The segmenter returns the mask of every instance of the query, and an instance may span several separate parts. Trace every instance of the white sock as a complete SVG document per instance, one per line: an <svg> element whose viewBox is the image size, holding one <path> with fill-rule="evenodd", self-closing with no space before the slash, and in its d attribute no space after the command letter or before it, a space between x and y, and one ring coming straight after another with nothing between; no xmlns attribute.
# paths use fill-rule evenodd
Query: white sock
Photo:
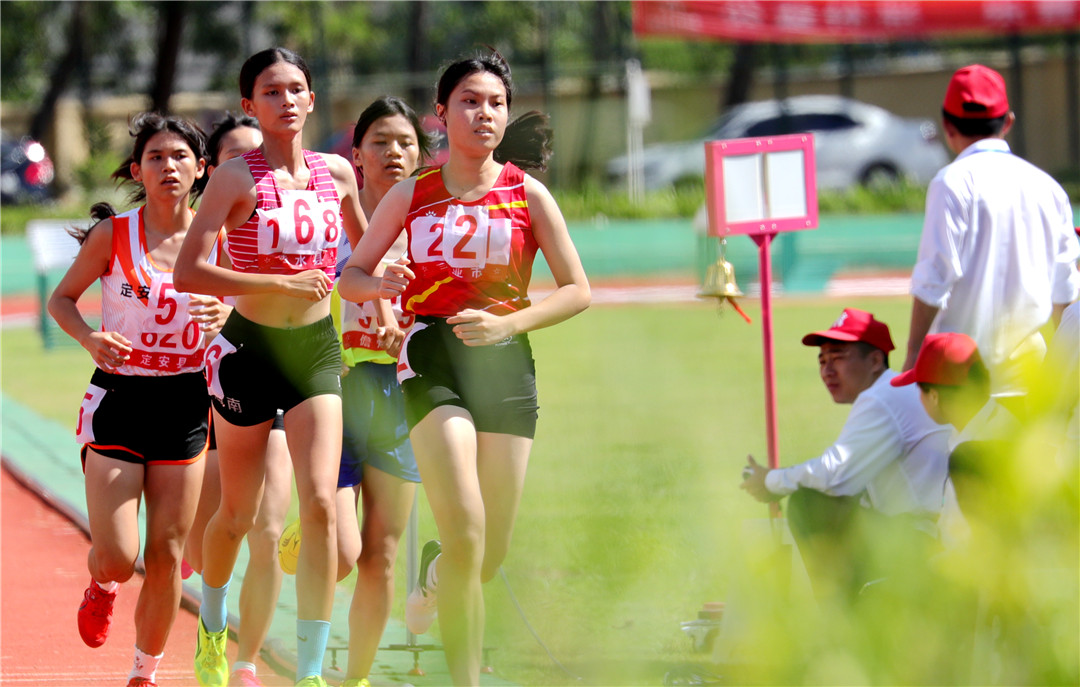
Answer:
<svg viewBox="0 0 1080 687"><path fill-rule="evenodd" d="M116 581L111 581L104 584L98 582L94 580L95 584L101 589L107 593L114 593L119 586L119 583Z"/></svg>
<svg viewBox="0 0 1080 687"><path fill-rule="evenodd" d="M432 591L436 590L438 582L437 567L437 563L442 554L438 554L432 561L427 570L427 574L425 584L425 590Z"/></svg>
<svg viewBox="0 0 1080 687"><path fill-rule="evenodd" d="M129 680L136 677L140 677L150 680L151 682L155 681L157 667L164 654L163 653L156 656L149 655L141 650L136 645L133 667L129 675Z"/></svg>
<svg viewBox="0 0 1080 687"><path fill-rule="evenodd" d="M256 665L253 663L240 661L238 660L233 663L232 667L231 672L235 672L241 670L249 670L254 676L256 673Z"/></svg>

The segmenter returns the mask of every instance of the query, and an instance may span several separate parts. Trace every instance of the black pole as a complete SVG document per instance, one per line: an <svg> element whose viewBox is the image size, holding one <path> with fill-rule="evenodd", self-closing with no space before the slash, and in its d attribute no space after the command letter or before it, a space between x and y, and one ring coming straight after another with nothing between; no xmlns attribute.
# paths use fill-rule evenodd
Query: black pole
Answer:
<svg viewBox="0 0 1080 687"><path fill-rule="evenodd" d="M1066 35L1065 68L1065 91L1066 95L1065 110L1067 129L1068 155L1071 167L1080 173L1080 48L1080 32L1073 31Z"/></svg>
<svg viewBox="0 0 1080 687"><path fill-rule="evenodd" d="M850 98L854 98L855 86L855 51L853 45L846 43L841 46L841 55L842 69L840 79L840 93L843 97Z"/></svg>
<svg viewBox="0 0 1080 687"><path fill-rule="evenodd" d="M1018 33L1011 33L1008 40L1012 64L1011 69L1013 84L1009 94L1009 99L1012 110L1016 113L1018 124L1012 128L1012 142L1011 147L1014 153L1021 157L1026 157L1026 143L1024 133L1026 125L1024 114L1024 103L1023 66L1021 53L1022 39Z"/></svg>
<svg viewBox="0 0 1080 687"><path fill-rule="evenodd" d="M788 95L788 76L787 53L787 48L784 44L775 43L771 45L774 65L774 97L778 100L783 101L787 99Z"/></svg>

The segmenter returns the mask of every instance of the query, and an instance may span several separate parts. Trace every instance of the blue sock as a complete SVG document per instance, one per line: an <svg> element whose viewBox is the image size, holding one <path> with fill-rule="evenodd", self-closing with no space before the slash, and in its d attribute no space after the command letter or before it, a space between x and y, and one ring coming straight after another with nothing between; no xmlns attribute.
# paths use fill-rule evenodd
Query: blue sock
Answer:
<svg viewBox="0 0 1080 687"><path fill-rule="evenodd" d="M202 601L200 607L200 616L207 631L212 632L219 632L225 629L227 621L227 608L226 601L229 585L229 581L219 588L210 587L204 580L202 584Z"/></svg>
<svg viewBox="0 0 1080 687"><path fill-rule="evenodd" d="M303 620L297 619L297 667L296 678L297 682L309 676L321 676L323 660L328 640L330 628L330 622L321 620Z"/></svg>

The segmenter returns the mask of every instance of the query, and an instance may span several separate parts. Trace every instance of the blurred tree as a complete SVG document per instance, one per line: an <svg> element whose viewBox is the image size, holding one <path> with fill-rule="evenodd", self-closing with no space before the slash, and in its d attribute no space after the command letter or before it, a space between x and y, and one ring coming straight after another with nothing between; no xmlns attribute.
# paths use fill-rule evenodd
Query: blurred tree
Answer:
<svg viewBox="0 0 1080 687"><path fill-rule="evenodd" d="M150 91L151 110L169 112L169 103L173 90L187 4L173 0L158 2L158 34L156 64L153 84Z"/></svg>
<svg viewBox="0 0 1080 687"><path fill-rule="evenodd" d="M427 35L427 24L426 20L429 4L421 0L412 0L408 3L409 11L407 25L406 45L408 71L412 73L421 73L428 69L430 62L430 47ZM427 92L427 88L419 82L414 82L410 88L409 99L418 107L425 103Z"/></svg>
<svg viewBox="0 0 1080 687"><path fill-rule="evenodd" d="M52 121L57 101L67 85L69 78L75 71L77 66L83 62L86 4L80 1L73 4L69 18L67 36L67 48L62 55L55 63L50 76L47 88L38 105L30 125L28 134L31 138L39 139L43 137Z"/></svg>
<svg viewBox="0 0 1080 687"><path fill-rule="evenodd" d="M16 1L4 2L0 6L2 17L0 24L0 97L9 102L30 102L46 89L51 65L55 61L56 45L62 42L61 34L67 26L70 3L49 3ZM36 40L25 40L29 36L33 36Z"/></svg>
<svg viewBox="0 0 1080 687"><path fill-rule="evenodd" d="M588 54L592 68L588 70L586 81L586 92L583 122L584 135L583 140L590 143L595 140L598 125L597 108L602 92L603 65L612 61L619 56L614 48L617 44L615 37L618 26L617 8L613 3L598 1L589 4L590 18L582 25L591 27L587 36L582 36L588 47ZM579 184L584 182L596 152L587 144L578 148L572 175L571 183ZM621 74L621 64L618 68Z"/></svg>
<svg viewBox="0 0 1080 687"><path fill-rule="evenodd" d="M190 12L184 17L188 27L185 33L185 43L188 50L211 59L211 65L206 71L208 81L206 89L233 92L237 89L237 75L239 66L251 51L249 38L255 2L248 0L240 2L201 3L197 12Z"/></svg>
<svg viewBox="0 0 1080 687"><path fill-rule="evenodd" d="M755 43L742 42L736 45L731 65L730 74L722 107L725 110L747 101L753 82L754 73L757 61L758 47Z"/></svg>

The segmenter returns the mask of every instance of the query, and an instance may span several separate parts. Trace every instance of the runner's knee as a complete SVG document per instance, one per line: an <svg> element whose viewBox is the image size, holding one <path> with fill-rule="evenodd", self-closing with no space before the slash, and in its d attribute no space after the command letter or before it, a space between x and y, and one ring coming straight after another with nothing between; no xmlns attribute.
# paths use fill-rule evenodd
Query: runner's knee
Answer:
<svg viewBox="0 0 1080 687"><path fill-rule="evenodd" d="M117 547L99 546L95 545L90 552L92 569L95 578L103 582L108 581L124 582L131 578L135 571L135 564L137 556L137 550L133 556L130 552L126 552Z"/></svg>

